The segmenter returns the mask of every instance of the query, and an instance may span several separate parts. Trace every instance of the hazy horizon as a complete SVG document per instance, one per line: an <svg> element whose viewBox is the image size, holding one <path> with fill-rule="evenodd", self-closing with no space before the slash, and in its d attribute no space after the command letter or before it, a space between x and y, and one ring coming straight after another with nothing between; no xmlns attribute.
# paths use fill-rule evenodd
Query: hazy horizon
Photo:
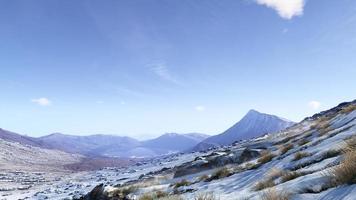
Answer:
<svg viewBox="0 0 356 200"><path fill-rule="evenodd" d="M349 0L333 1L315 0L311 1L295 0L296 4L287 5L266 0L180 1L155 0L149 1L108 1L107 5L100 1L76 1L69 3L54 1L15 1L0 2L0 41L0 92L0 128L36 137L56 132L74 135L111 134L142 139L152 138L168 132L183 133L202 133L212 135L221 133L238 121L251 109L285 118L297 122L320 111L328 109L342 102L356 99L352 91L356 91L356 27L356 1Z"/></svg>

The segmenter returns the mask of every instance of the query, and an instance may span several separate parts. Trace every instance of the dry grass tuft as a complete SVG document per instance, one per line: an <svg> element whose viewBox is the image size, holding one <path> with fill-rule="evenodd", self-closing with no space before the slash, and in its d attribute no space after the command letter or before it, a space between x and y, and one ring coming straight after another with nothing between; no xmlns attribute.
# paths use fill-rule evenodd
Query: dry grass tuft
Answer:
<svg viewBox="0 0 356 200"><path fill-rule="evenodd" d="M289 200L290 198L290 194L289 194L285 192L278 192L274 189L276 188L272 188L264 192L261 196L261 200Z"/></svg>
<svg viewBox="0 0 356 200"><path fill-rule="evenodd" d="M110 195L113 196L124 199L125 198L130 194L136 192L138 188L137 186L128 186L124 187L121 187L116 189L112 191Z"/></svg>
<svg viewBox="0 0 356 200"><path fill-rule="evenodd" d="M280 148L279 150L282 156L284 154L294 147L294 145L290 143L289 143L287 144L286 144L280 147Z"/></svg>
<svg viewBox="0 0 356 200"><path fill-rule="evenodd" d="M294 158L293 161L296 161L306 157L309 157L311 154L307 152L298 152L294 154Z"/></svg>
<svg viewBox="0 0 356 200"><path fill-rule="evenodd" d="M198 180L199 182L208 180L209 179L209 175L205 174L201 176L198 178Z"/></svg>
<svg viewBox="0 0 356 200"><path fill-rule="evenodd" d="M285 172L282 170L277 168L273 168L267 173L267 177L273 180L278 178L282 176Z"/></svg>
<svg viewBox="0 0 356 200"><path fill-rule="evenodd" d="M248 162L250 163L246 163L244 167L248 170L251 170L259 168L261 165L262 164L254 163Z"/></svg>
<svg viewBox="0 0 356 200"><path fill-rule="evenodd" d="M262 151L261 157L257 160L259 164L263 164L268 162L272 160L272 159L276 156L269 151L264 151L263 153Z"/></svg>
<svg viewBox="0 0 356 200"><path fill-rule="evenodd" d="M302 139L298 142L299 147L300 146L302 146L310 142L311 141L305 138L304 138Z"/></svg>
<svg viewBox="0 0 356 200"><path fill-rule="evenodd" d="M286 172L285 172L281 178L281 181L282 183L292 180L301 176L304 176L305 174L305 173L294 171L290 172L292 171L288 171Z"/></svg>
<svg viewBox="0 0 356 200"><path fill-rule="evenodd" d="M267 188L273 187L275 186L275 182L271 179L269 179L269 178L258 182L257 183L254 187L254 190L257 191Z"/></svg>
<svg viewBox="0 0 356 200"><path fill-rule="evenodd" d="M356 184L356 137L352 137L352 138L346 141L346 144L344 148L344 153L343 157L344 157L343 161L337 166L330 170L329 174L331 177L332 184L336 186L346 184Z"/></svg>
<svg viewBox="0 0 356 200"><path fill-rule="evenodd" d="M201 193L197 194L194 198L194 200L216 200L216 198L214 194L212 193Z"/></svg>
<svg viewBox="0 0 356 200"><path fill-rule="evenodd" d="M181 196L177 195L171 195L169 196L164 197L158 199L160 200L184 200Z"/></svg>
<svg viewBox="0 0 356 200"><path fill-rule="evenodd" d="M191 182L185 179L183 179L180 181L175 183L174 188L178 188L182 186L188 186L192 184Z"/></svg>
<svg viewBox="0 0 356 200"><path fill-rule="evenodd" d="M352 111L356 110L356 104L351 104L343 108L340 112L340 113L345 114L352 112Z"/></svg>
<svg viewBox="0 0 356 200"><path fill-rule="evenodd" d="M208 178L207 181L210 181L223 178L230 176L233 174L227 167L224 167L214 172L211 176L211 177Z"/></svg>
<svg viewBox="0 0 356 200"><path fill-rule="evenodd" d="M139 199L140 200L151 200L162 199L168 197L168 193L167 193L163 191L158 190L156 191L155 191L143 194Z"/></svg>

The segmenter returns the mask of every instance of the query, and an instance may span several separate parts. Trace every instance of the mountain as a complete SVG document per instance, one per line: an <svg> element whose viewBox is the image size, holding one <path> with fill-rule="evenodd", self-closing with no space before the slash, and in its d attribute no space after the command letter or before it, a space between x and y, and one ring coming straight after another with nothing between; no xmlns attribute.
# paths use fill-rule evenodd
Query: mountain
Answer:
<svg viewBox="0 0 356 200"><path fill-rule="evenodd" d="M205 139L208 138L208 135L196 133L181 134L173 133L167 133L154 139L149 140L145 141L142 142L142 146L146 148L150 149L154 151L158 154L164 154L172 152L179 152L191 148L199 143Z"/></svg>
<svg viewBox="0 0 356 200"><path fill-rule="evenodd" d="M195 150L201 150L206 149L213 146L226 145L232 144L235 141L248 139L260 136L267 133L276 132L282 130L295 124L294 122L272 115L258 112L258 111L252 109L238 122L224 132L218 135L210 137L204 140L192 149Z"/></svg>
<svg viewBox="0 0 356 200"><path fill-rule="evenodd" d="M39 142L34 138L28 136L22 135L12 132L5 130L0 128L0 139L2 139L6 141L15 142L25 145L38 146L40 146Z"/></svg>
<svg viewBox="0 0 356 200"><path fill-rule="evenodd" d="M47 136L44 136L37 139L42 145L42 147L61 150L66 152L75 153L91 156L125 156L125 152L140 145L140 142L137 140L129 137L125 137L109 135L99 135L81 136L67 135L59 133L55 133Z"/></svg>
<svg viewBox="0 0 356 200"><path fill-rule="evenodd" d="M18 134L15 134L15 138L0 139L0 171L9 171L7 170L13 171L17 169L33 171L61 170L65 170L66 165L73 164L80 162L83 156L75 154L66 153L62 151L42 148L28 144L32 143L31 140L23 139L22 136L18 136ZM1 136L3 136L4 130L1 130ZM11 141L6 139L11 139ZM36 142L32 144L37 144ZM6 133L9 134L9 132Z"/></svg>

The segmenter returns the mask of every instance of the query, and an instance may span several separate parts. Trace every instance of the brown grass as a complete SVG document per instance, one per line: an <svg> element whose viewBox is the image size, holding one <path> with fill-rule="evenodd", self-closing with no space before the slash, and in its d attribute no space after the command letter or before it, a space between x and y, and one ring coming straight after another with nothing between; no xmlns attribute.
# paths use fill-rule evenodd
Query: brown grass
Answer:
<svg viewBox="0 0 356 200"><path fill-rule="evenodd" d="M197 194L194 198L194 200L215 200L216 198L214 194L212 193L201 193Z"/></svg>
<svg viewBox="0 0 356 200"><path fill-rule="evenodd" d="M352 112L352 111L356 110L356 104L351 104L343 108L340 112L340 113L345 114Z"/></svg>
<svg viewBox="0 0 356 200"><path fill-rule="evenodd" d="M254 163L248 162L250 163L246 163L244 167L248 170L251 170L259 168L261 165L262 164Z"/></svg>
<svg viewBox="0 0 356 200"><path fill-rule="evenodd" d="M188 186L192 184L191 182L185 179L184 179L180 180L180 181L175 183L174 188L178 188L182 186Z"/></svg>
<svg viewBox="0 0 356 200"><path fill-rule="evenodd" d="M209 179L209 175L203 174L205 175L203 175L198 178L199 182L203 181L207 181L205 180Z"/></svg>
<svg viewBox="0 0 356 200"><path fill-rule="evenodd" d="M141 200L150 200L161 199L165 197L168 197L168 193L167 193L163 191L157 190L159 191L156 191L144 194L138 199Z"/></svg>
<svg viewBox="0 0 356 200"><path fill-rule="evenodd" d="M294 161L296 161L306 157L309 157L311 154L307 152L298 152L294 154L293 162Z"/></svg>
<svg viewBox="0 0 356 200"><path fill-rule="evenodd" d="M135 186L126 186L128 187L123 187L115 189L112 193L111 195L116 197L124 199L125 198L130 194L136 192L138 188Z"/></svg>
<svg viewBox="0 0 356 200"><path fill-rule="evenodd" d="M285 182L292 180L301 176L307 175L305 173L294 171L290 172L292 171L288 171L286 172L285 172L281 178L281 181L282 183Z"/></svg>
<svg viewBox="0 0 356 200"><path fill-rule="evenodd" d="M343 157L344 157L343 161L337 166L330 170L329 174L331 177L332 184L336 186L346 184L356 184L356 137L354 137L348 140L347 139L344 149Z"/></svg>
<svg viewBox="0 0 356 200"><path fill-rule="evenodd" d="M310 142L311 141L305 138L304 138L302 139L298 142L299 147L300 146L302 146Z"/></svg>
<svg viewBox="0 0 356 200"><path fill-rule="evenodd" d="M158 199L160 200L184 200L181 196L177 195L171 195L169 196L164 197Z"/></svg>
<svg viewBox="0 0 356 200"><path fill-rule="evenodd" d="M269 178L258 182L257 183L254 187L254 190L257 191L267 188L269 188L275 186L275 182L271 179L269 179Z"/></svg>
<svg viewBox="0 0 356 200"><path fill-rule="evenodd" d="M280 177L285 173L284 170L282 170L277 168L273 168L267 173L267 177L273 180L278 178Z"/></svg>
<svg viewBox="0 0 356 200"><path fill-rule="evenodd" d="M276 156L269 151L264 151L263 153L262 151L261 157L257 160L259 164L263 164L268 162L272 160L272 159Z"/></svg>
<svg viewBox="0 0 356 200"><path fill-rule="evenodd" d="M181 196L177 195L168 195L170 196L163 197L158 200L183 200L183 198Z"/></svg>
<svg viewBox="0 0 356 200"><path fill-rule="evenodd" d="M288 200L290 199L290 195L288 193L284 192L278 192L274 189L276 188L272 188L264 192L261 196L261 200Z"/></svg>
<svg viewBox="0 0 356 200"><path fill-rule="evenodd" d="M294 147L294 145L290 143L289 143L287 144L286 144L280 147L280 148L279 150L282 156L284 154Z"/></svg>
<svg viewBox="0 0 356 200"><path fill-rule="evenodd" d="M207 179L208 181L224 178L232 175L232 172L226 167L224 167L214 172L209 179Z"/></svg>

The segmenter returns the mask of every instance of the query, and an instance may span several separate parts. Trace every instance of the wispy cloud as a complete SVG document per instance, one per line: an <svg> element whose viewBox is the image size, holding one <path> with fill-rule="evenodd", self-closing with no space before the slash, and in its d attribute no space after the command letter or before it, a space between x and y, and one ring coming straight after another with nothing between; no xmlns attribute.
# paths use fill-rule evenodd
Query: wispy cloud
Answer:
<svg viewBox="0 0 356 200"><path fill-rule="evenodd" d="M171 82L177 84L181 84L170 72L167 66L164 62L158 62L148 65L149 66L151 71L163 80Z"/></svg>
<svg viewBox="0 0 356 200"><path fill-rule="evenodd" d="M305 2L305 0L255 0L257 3L258 4L266 6L275 10L276 10L280 17L284 18L285 19L291 19L295 16L301 16L303 13Z"/></svg>
<svg viewBox="0 0 356 200"><path fill-rule="evenodd" d="M308 104L308 108L309 107L314 110L316 110L320 108L321 104L319 101L312 100L314 101L310 101Z"/></svg>
<svg viewBox="0 0 356 200"><path fill-rule="evenodd" d="M206 110L205 106L199 105L195 107L195 110L199 112L202 112Z"/></svg>
<svg viewBox="0 0 356 200"><path fill-rule="evenodd" d="M52 105L52 102L47 98L44 97L40 98L30 100L32 101L32 102L37 104L41 106L48 106Z"/></svg>

